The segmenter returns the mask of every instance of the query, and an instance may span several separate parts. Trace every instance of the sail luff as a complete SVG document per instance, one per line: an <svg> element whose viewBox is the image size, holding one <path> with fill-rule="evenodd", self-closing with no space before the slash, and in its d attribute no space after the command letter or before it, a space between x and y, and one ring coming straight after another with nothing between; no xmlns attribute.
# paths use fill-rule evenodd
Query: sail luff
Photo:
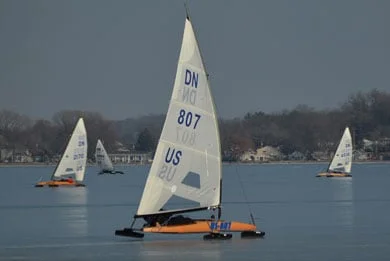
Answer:
<svg viewBox="0 0 390 261"><path fill-rule="evenodd" d="M65 151L67 146L65 146L65 149L64 149L59 162L57 164L53 172L52 171L51 180L54 180L56 172L58 168L58 167L62 161L64 157ZM72 135L70 135L69 134L68 139L66 144L68 144L70 140Z"/></svg>
<svg viewBox="0 0 390 261"><path fill-rule="evenodd" d="M334 154L333 157L331 161L329 161L326 171L326 172L330 172L330 167L334 158ZM336 148L336 150L337 150L337 149Z"/></svg>
<svg viewBox="0 0 390 261"><path fill-rule="evenodd" d="M190 20L188 9L189 8L186 8L187 12L187 19L190 23L195 37L196 44L198 48L198 51L200 55L203 68L204 72L205 72L208 85L209 89L208 88L210 98L211 100L213 113L213 117L215 120L215 126L217 133L217 142L219 145L219 149L218 147L219 152L219 156L221 159L220 134L218 120L216 117L216 106L214 100L214 98L211 92L211 89L209 79L209 75L207 71L207 69L204 62L202 51L201 51L197 36L196 30L194 29ZM221 170L220 172L219 201L218 205L220 206L222 201L222 182L223 184L222 177L222 161L220 158L220 164L219 169Z"/></svg>
<svg viewBox="0 0 390 261"><path fill-rule="evenodd" d="M217 131L217 134L218 144L221 144L220 139L220 132L219 127L218 120L219 119L215 118L216 114L216 106L215 104L213 95L211 93L211 88L209 82L209 75L207 71L207 69L204 62L203 55L199 47L200 46L198 40L196 30L192 27L193 32L195 36L195 40L197 44L200 56L201 56L201 60L204 72L206 73L208 85L209 87L209 92L212 105L213 112L213 116L215 119L215 127ZM219 201L219 205L221 205L222 201L222 171L220 171L220 177L219 196L220 194ZM187 7L186 5L186 10L187 20L190 21L189 12ZM220 170L222 170L222 160L220 160ZM219 155L221 158L221 149L219 145Z"/></svg>

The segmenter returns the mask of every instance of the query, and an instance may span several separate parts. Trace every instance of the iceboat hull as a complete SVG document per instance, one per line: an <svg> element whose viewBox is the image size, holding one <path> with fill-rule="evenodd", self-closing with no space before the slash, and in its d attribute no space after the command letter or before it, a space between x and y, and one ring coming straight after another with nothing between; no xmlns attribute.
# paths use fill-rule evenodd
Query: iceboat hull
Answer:
<svg viewBox="0 0 390 261"><path fill-rule="evenodd" d="M324 173L320 173L315 176L318 177L352 177L352 175L348 173L343 173L327 172L322 172Z"/></svg>
<svg viewBox="0 0 390 261"><path fill-rule="evenodd" d="M63 181L52 180L48 181L42 181L35 184L35 187L46 187L44 186L51 187L85 187L85 185L81 183L74 181Z"/></svg>

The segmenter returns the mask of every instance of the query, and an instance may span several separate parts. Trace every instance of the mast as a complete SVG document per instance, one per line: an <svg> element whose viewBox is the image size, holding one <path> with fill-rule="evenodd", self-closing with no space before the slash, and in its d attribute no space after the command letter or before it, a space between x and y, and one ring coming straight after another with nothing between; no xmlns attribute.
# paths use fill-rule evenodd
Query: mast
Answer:
<svg viewBox="0 0 390 261"><path fill-rule="evenodd" d="M340 139L335 151L334 150L334 154L333 156L329 162L326 172L329 172L330 168L330 167L335 156L336 156L337 150L341 142L342 138ZM343 137L345 130L344 131L342 137Z"/></svg>
<svg viewBox="0 0 390 261"><path fill-rule="evenodd" d="M335 155L334 153L333 157L330 160L327 167L326 172L329 172L329 169ZM336 152L335 152L336 153Z"/></svg>
<svg viewBox="0 0 390 261"><path fill-rule="evenodd" d="M219 220L221 215L222 195L222 166L221 149L220 134L218 121L217 117L215 121L215 125L217 132L217 141L219 145L220 158L219 165L221 172L220 181L220 185L219 192L220 190L219 201L219 205L217 206L218 210L218 218ZM210 93L210 98L211 98L214 115L216 118L216 106L215 104L213 95L211 95L211 87L209 79L209 74L205 65L202 52L198 40L196 31L194 27L191 23L194 35L195 35L195 40L197 44L202 63L204 71L206 75L208 85ZM186 11L186 19L191 22L190 16L188 7L186 3L184 3Z"/></svg>

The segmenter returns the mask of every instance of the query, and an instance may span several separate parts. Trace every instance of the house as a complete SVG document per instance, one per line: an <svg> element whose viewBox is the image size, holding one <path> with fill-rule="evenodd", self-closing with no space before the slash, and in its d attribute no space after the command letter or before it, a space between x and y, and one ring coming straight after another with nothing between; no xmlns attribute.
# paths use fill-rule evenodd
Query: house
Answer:
<svg viewBox="0 0 390 261"><path fill-rule="evenodd" d="M298 151L294 151L294 152L288 155L288 160L292 160L293 161L297 160L298 161L302 161L307 160L306 156L302 153Z"/></svg>
<svg viewBox="0 0 390 261"><path fill-rule="evenodd" d="M119 153L114 153L108 154L113 164L143 164L150 163L151 159L151 155L150 153L126 152L117 152Z"/></svg>
<svg viewBox="0 0 390 261"><path fill-rule="evenodd" d="M318 161L329 161L333 156L334 152L333 152L329 155L330 154L326 151L315 151L311 153L311 157L315 160Z"/></svg>
<svg viewBox="0 0 390 261"><path fill-rule="evenodd" d="M0 149L0 162L11 163L29 163L33 162L33 158L29 150L23 149Z"/></svg>
<svg viewBox="0 0 390 261"><path fill-rule="evenodd" d="M283 154L278 150L280 149L270 146L267 146L259 148L256 151L250 150L244 153L240 158L241 161L246 162L262 162L277 161L282 159L283 158Z"/></svg>
<svg viewBox="0 0 390 261"><path fill-rule="evenodd" d="M14 153L13 162L18 163L29 163L33 162L33 158L31 154L28 150L16 150Z"/></svg>
<svg viewBox="0 0 390 261"><path fill-rule="evenodd" d="M8 162L12 162L13 156L13 150L11 149L2 148L1 150L0 148L0 162L4 162L6 163Z"/></svg>
<svg viewBox="0 0 390 261"><path fill-rule="evenodd" d="M362 150L357 150L353 152L353 160L360 161L364 161L368 160L372 158L372 153L366 152Z"/></svg>

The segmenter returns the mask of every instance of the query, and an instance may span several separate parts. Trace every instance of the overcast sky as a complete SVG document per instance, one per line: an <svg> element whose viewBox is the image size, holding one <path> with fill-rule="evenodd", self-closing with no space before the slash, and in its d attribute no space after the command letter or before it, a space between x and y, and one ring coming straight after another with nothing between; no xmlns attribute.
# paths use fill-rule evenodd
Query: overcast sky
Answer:
<svg viewBox="0 0 390 261"><path fill-rule="evenodd" d="M107 119L122 119L152 114L166 113L173 85L184 26L185 12L182 0L116 0L112 1L86 0L42 0L26 1L0 0L0 109L9 109L34 117L42 117L50 119L55 112L65 109L100 111ZM230 118L257 111L274 112L293 108L299 104L305 104L320 109L337 107L356 91L368 91L374 88L390 92L390 1L363 0L263 0L194 0L189 2L191 16L210 78L211 86L219 116Z"/></svg>

